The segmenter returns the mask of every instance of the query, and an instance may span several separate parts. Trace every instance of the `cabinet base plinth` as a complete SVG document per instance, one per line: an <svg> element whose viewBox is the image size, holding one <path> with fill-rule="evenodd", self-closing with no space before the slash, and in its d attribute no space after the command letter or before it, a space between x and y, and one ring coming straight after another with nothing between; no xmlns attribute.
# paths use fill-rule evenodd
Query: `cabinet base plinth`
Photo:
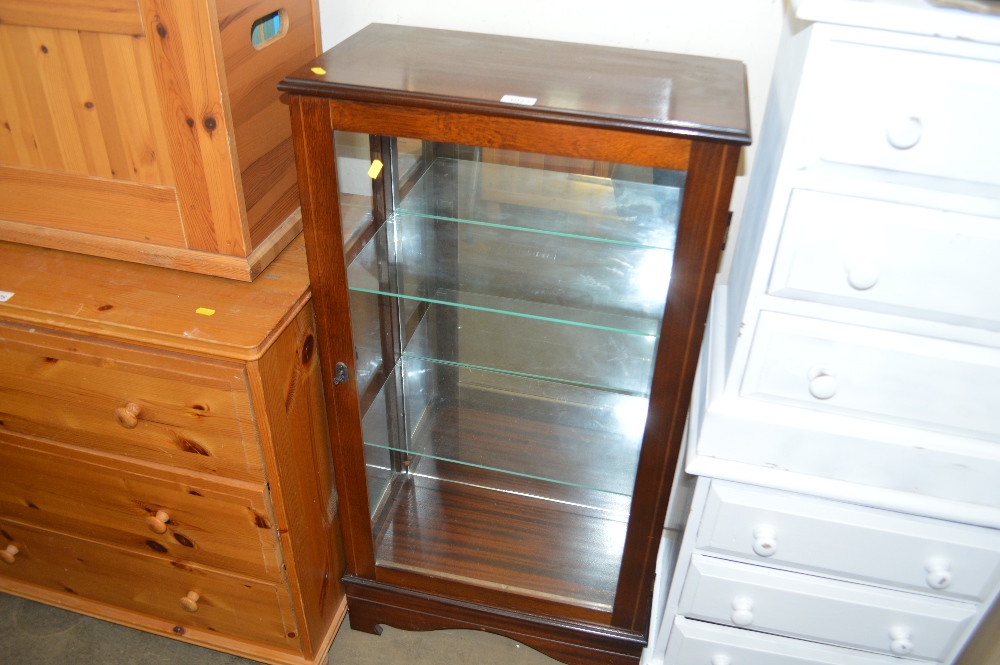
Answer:
<svg viewBox="0 0 1000 665"><path fill-rule="evenodd" d="M485 631L510 638L569 665L586 665L597 663L612 665L637 665L642 651L646 644L646 636L602 625L560 620L506 610L414 591L361 578L346 575L343 580L347 595L351 629L380 634L382 624L405 630L469 629Z"/></svg>

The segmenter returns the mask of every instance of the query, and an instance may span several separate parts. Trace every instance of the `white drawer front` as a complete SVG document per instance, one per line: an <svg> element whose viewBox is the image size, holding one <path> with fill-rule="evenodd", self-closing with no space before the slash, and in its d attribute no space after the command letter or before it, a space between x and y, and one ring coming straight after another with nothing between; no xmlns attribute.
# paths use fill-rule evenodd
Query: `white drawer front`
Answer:
<svg viewBox="0 0 1000 665"><path fill-rule="evenodd" d="M996 109L1000 107L1000 62L833 41L826 48L811 77L817 84L808 100L813 118L810 135L818 157L828 161L1000 185L1000 126L995 119Z"/></svg>
<svg viewBox="0 0 1000 665"><path fill-rule="evenodd" d="M742 396L1000 442L1000 350L995 349L764 311L761 313L740 391Z"/></svg>
<svg viewBox="0 0 1000 665"><path fill-rule="evenodd" d="M766 565L783 566L926 593L972 600L987 600L997 583L1000 570L1000 531L891 512L758 487L713 481L696 539L696 548L739 557Z"/></svg>
<svg viewBox="0 0 1000 665"><path fill-rule="evenodd" d="M687 617L776 634L888 654L903 655L918 659L941 660L947 656L976 614L975 605L745 564L696 554L692 558L677 612Z"/></svg>
<svg viewBox="0 0 1000 665"><path fill-rule="evenodd" d="M671 630L663 665L899 665L900 661L895 658L850 650L689 620L682 617L677 617Z"/></svg>
<svg viewBox="0 0 1000 665"><path fill-rule="evenodd" d="M1000 278L1000 219L989 218L818 192L794 190L789 203L769 289L770 294L953 323L1000 330L1000 299L995 291Z"/></svg>

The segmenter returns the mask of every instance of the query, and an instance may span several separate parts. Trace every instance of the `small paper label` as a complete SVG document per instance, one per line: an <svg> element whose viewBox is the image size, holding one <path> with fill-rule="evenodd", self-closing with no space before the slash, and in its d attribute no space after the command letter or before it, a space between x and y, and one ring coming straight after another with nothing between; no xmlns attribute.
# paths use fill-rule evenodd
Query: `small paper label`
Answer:
<svg viewBox="0 0 1000 665"><path fill-rule="evenodd" d="M15 296L13 292L0 291L0 303L8 301L11 297Z"/></svg>
<svg viewBox="0 0 1000 665"><path fill-rule="evenodd" d="M321 76L326 74L327 73L325 69L317 66L318 67L312 67L311 70L314 74L321 75Z"/></svg>
<svg viewBox="0 0 1000 665"><path fill-rule="evenodd" d="M373 180L377 178L383 167L383 163L378 159L372 161L371 165L368 171L368 176Z"/></svg>
<svg viewBox="0 0 1000 665"><path fill-rule="evenodd" d="M529 106L533 106L537 102L537 98L507 94L503 96L500 101L504 103L508 103Z"/></svg>
<svg viewBox="0 0 1000 665"><path fill-rule="evenodd" d="M201 307L196 310L196 314L204 315L207 316L211 316L215 314L215 310L208 308Z"/></svg>

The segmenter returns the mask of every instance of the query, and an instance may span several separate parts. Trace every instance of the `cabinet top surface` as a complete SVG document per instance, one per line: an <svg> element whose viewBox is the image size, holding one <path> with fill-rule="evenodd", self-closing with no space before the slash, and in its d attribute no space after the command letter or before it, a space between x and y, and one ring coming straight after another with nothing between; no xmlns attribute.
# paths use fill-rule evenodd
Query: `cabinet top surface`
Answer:
<svg viewBox="0 0 1000 665"><path fill-rule="evenodd" d="M750 132L745 67L738 61L657 52L372 23L285 79L278 88L291 93L359 101L395 103L444 110L469 111L488 115L531 118L637 131L708 137L749 144Z"/></svg>
<svg viewBox="0 0 1000 665"><path fill-rule="evenodd" d="M0 241L0 291L12 294L0 307L0 320L57 329L121 341L238 360L255 360L308 296L309 284L303 238L301 234L268 267L265 273L251 283Z"/></svg>

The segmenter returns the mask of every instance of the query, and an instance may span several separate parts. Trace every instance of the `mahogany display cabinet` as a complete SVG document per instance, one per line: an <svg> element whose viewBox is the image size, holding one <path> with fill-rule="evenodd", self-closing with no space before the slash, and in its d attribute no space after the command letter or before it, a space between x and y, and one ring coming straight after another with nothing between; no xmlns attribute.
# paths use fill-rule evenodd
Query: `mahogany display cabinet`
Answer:
<svg viewBox="0 0 1000 665"><path fill-rule="evenodd" d="M279 87L289 95L310 276L317 315L347 560L346 587L352 628L378 633L382 623L405 629L474 628L506 635L567 663L636 663L646 642L655 565L741 146L750 142L745 71L741 62L399 26L370 25L284 80Z"/></svg>

